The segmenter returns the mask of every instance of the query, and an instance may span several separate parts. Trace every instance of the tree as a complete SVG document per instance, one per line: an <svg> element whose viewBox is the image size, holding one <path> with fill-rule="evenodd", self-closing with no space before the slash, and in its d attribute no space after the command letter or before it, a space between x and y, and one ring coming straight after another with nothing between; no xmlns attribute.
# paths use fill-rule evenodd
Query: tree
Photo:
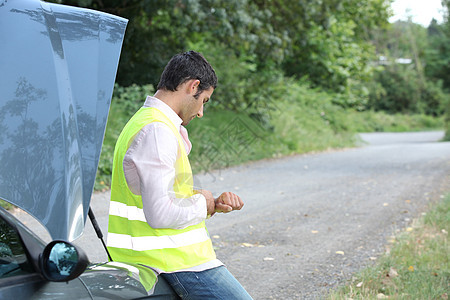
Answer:
<svg viewBox="0 0 450 300"><path fill-rule="evenodd" d="M345 90L351 82L365 81L370 75L370 70L367 66L373 55L373 50L369 43L370 32L375 28L387 24L389 0L367 0L363 5L358 0L316 0L306 1L270 0L231 0L227 1L213 0L153 0L149 1L129 0L112 0L107 2L100 0L53 0L61 3L92 8L121 16L130 19L125 38L118 74L118 81L121 85L157 83L163 67L170 57L175 53L186 50L188 44L201 42L215 44L219 41L238 57L251 58L259 71L268 68L283 68L288 76L307 77L317 86L323 86L338 91Z"/></svg>

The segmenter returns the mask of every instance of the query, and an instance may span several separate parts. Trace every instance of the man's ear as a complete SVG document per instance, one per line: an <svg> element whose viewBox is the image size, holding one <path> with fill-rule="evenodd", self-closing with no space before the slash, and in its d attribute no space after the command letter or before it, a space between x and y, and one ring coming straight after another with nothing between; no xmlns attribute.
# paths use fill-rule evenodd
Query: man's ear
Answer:
<svg viewBox="0 0 450 300"><path fill-rule="evenodd" d="M188 81L187 88L187 92L190 94L195 95L197 93L198 87L200 83L201 82L197 79L192 79Z"/></svg>

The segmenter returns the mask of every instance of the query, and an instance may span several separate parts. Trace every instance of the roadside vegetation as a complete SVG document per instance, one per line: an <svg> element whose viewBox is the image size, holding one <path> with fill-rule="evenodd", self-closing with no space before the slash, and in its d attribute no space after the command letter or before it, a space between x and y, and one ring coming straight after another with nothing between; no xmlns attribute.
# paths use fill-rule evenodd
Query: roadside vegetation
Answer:
<svg viewBox="0 0 450 300"><path fill-rule="evenodd" d="M203 118L195 120L188 125L189 134L193 147L190 158L194 172L198 173L261 159L337 148L354 147L358 142L356 132L434 130L443 128L443 116L437 117L424 114L391 114L371 110L359 111L353 108L345 108L333 102L336 96L310 87L292 80L276 87L269 104L260 114L249 107L238 112L214 107L215 96L205 107L205 114ZM146 96L154 93L152 85L139 86L135 85L127 88L116 86L111 106L108 122L96 183L96 190L109 189L114 144L123 126L136 110L140 108Z"/></svg>
<svg viewBox="0 0 450 300"><path fill-rule="evenodd" d="M331 300L346 299L448 299L450 295L450 260L448 236L450 229L450 193L438 205L433 208L423 217L413 222L411 226L395 238L389 252L379 259L376 265L368 268L355 275L349 284L334 292L327 297Z"/></svg>

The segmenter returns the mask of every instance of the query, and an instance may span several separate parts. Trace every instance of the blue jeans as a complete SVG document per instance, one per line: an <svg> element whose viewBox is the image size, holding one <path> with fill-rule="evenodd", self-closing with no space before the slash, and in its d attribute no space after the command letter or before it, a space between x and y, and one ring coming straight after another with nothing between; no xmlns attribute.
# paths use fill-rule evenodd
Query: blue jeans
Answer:
<svg viewBox="0 0 450 300"><path fill-rule="evenodd" d="M221 266L214 268L199 272L180 272L160 274L172 287L179 296L183 299L221 299L225 300L242 299L252 299L251 297L242 286L227 269L226 267Z"/></svg>

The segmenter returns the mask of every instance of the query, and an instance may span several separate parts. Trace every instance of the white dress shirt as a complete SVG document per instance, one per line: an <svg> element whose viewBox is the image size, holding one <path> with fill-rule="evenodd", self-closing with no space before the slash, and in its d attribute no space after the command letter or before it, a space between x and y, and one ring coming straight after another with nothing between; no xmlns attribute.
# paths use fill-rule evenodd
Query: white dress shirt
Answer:
<svg viewBox="0 0 450 300"><path fill-rule="evenodd" d="M196 194L189 198L180 199L175 197L173 189L173 183L175 175L175 164L178 153L178 140L171 130L166 124L159 122L152 122L141 129L135 137L124 157L123 166L125 177L129 188L134 194L141 195L143 203L143 210L148 224L153 228L165 228L182 229L199 223L206 219L207 215L206 198L201 194ZM186 128L182 125L182 119L166 104L157 98L148 96L143 107L153 107L165 114L180 132L187 155L193 146L189 140ZM200 271L222 265L221 261L215 260L187 270L191 271Z"/></svg>

